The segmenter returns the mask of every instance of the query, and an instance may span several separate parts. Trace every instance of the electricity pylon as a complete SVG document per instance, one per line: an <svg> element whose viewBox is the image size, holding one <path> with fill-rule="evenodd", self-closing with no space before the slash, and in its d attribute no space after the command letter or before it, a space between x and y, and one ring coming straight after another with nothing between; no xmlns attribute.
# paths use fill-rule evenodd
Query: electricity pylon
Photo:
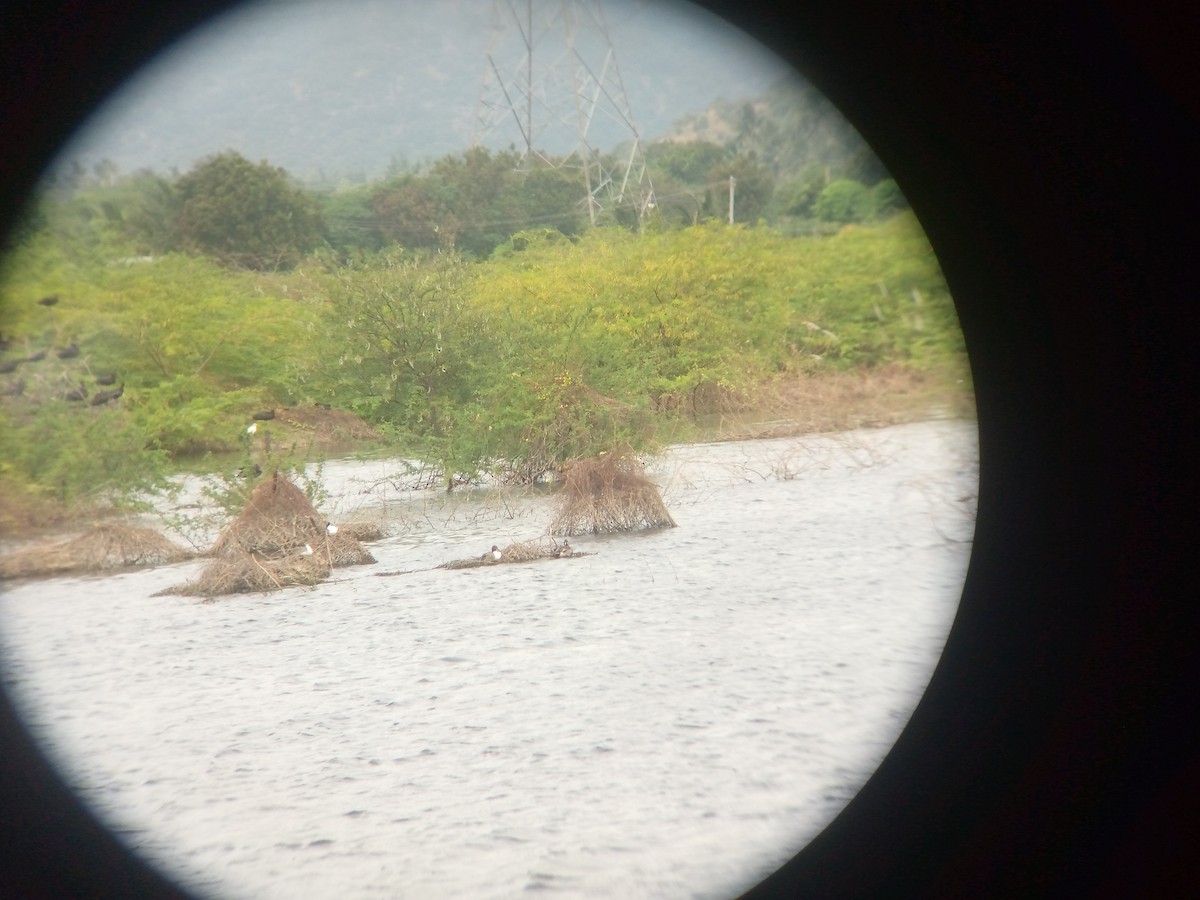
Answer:
<svg viewBox="0 0 1200 900"><path fill-rule="evenodd" d="M480 104L473 143L478 146L486 135L512 135L525 164L579 169L590 221L594 224L599 211L628 205L636 210L639 223L655 202L640 137L634 121L600 0L494 0ZM606 164L595 144L603 138L628 149L618 161Z"/></svg>

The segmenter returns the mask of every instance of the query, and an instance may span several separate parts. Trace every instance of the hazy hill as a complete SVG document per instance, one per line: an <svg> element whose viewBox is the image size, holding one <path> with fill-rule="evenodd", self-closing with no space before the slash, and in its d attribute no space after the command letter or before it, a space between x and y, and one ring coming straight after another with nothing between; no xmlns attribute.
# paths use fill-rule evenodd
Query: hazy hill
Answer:
<svg viewBox="0 0 1200 900"><path fill-rule="evenodd" d="M348 0L324 2L275 1L253 5L213 23L143 70L68 148L61 162L77 161L88 167L107 157L126 172L145 167L183 172L205 155L233 148L251 159L267 159L306 180L377 178L394 161L418 162L465 149L474 135L489 39L513 34L491 30L493 0ZM619 69L639 131L648 138L666 134L684 114L695 115L723 98L731 108L762 94L789 71L786 64L712 16L686 4L611 0L604 5ZM626 135L604 116L596 116L591 144L607 150ZM497 128L483 142L499 149L520 140L515 128ZM545 134L545 149L562 153L575 136L569 131ZM562 51L552 34L538 45L539 58ZM534 9L557 7L539 2Z"/></svg>
<svg viewBox="0 0 1200 900"><path fill-rule="evenodd" d="M738 100L721 99L696 114L684 115L660 139L673 142L706 141L744 153L754 153L777 180L798 176L815 167L828 167L841 176L849 175L871 184L887 175L864 140L825 96L804 80L790 76L781 79L758 97Z"/></svg>

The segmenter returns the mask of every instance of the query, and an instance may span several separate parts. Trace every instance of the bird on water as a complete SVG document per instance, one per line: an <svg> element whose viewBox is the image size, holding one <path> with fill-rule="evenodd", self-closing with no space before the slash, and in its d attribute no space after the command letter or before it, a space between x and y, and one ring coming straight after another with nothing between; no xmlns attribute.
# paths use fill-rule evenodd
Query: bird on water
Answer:
<svg viewBox="0 0 1200 900"><path fill-rule="evenodd" d="M500 561L503 555L497 545L493 545L490 551L484 553L481 557L482 560Z"/></svg>

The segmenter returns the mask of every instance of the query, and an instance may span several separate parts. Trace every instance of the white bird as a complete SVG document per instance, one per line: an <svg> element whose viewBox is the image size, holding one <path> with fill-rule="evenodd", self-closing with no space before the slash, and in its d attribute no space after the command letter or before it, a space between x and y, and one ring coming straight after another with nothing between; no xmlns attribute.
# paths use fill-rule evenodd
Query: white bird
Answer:
<svg viewBox="0 0 1200 900"><path fill-rule="evenodd" d="M303 550L300 551L300 555L303 557L313 556L314 551L310 544L306 543Z"/></svg>
<svg viewBox="0 0 1200 900"><path fill-rule="evenodd" d="M327 522L326 529L327 535L332 536L337 534L338 530L337 526L331 522Z"/></svg>
<svg viewBox="0 0 1200 900"><path fill-rule="evenodd" d="M257 429L257 422L255 422L246 428L246 433L252 435L256 433Z"/></svg>

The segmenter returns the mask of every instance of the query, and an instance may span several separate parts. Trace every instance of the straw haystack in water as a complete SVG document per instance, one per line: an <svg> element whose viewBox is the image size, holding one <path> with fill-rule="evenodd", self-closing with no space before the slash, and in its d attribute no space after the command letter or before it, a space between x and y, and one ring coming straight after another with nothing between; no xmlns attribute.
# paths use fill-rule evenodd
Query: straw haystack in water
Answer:
<svg viewBox="0 0 1200 900"><path fill-rule="evenodd" d="M117 524L108 524L95 527L75 538L50 544L26 547L0 559L0 578L17 578L135 567L146 567L174 563L190 558L193 554L172 542L162 534L150 528Z"/></svg>
<svg viewBox="0 0 1200 900"><path fill-rule="evenodd" d="M167 592L196 596L209 596L270 590L297 585L313 585L324 579L334 567L376 562L352 534L340 531L330 535L324 520L299 488L277 472L256 486L242 512L221 534L211 551L213 559L196 580Z"/></svg>
<svg viewBox="0 0 1200 900"><path fill-rule="evenodd" d="M369 542L382 540L386 535L382 525L372 522L352 522L339 525L340 533L353 537L360 542Z"/></svg>
<svg viewBox="0 0 1200 900"><path fill-rule="evenodd" d="M566 541L560 543L551 539L547 541L533 541L513 543L500 550L500 559L495 559L490 551L476 558L454 560L441 564L436 568L453 569L465 569L513 563L529 562L542 559L571 558L586 556L591 554L573 550Z"/></svg>
<svg viewBox="0 0 1200 900"><path fill-rule="evenodd" d="M308 556L297 553L271 558L261 557L240 550L212 560L195 580L161 592L165 594L212 597L232 594L268 591L287 587L315 585L328 576L331 570L327 562L314 553Z"/></svg>
<svg viewBox="0 0 1200 900"><path fill-rule="evenodd" d="M559 507L550 528L551 533L568 535L617 532L658 527L674 527L675 523L667 510L656 485L643 473L641 463L630 453L611 453L573 463L567 471L560 493Z"/></svg>

